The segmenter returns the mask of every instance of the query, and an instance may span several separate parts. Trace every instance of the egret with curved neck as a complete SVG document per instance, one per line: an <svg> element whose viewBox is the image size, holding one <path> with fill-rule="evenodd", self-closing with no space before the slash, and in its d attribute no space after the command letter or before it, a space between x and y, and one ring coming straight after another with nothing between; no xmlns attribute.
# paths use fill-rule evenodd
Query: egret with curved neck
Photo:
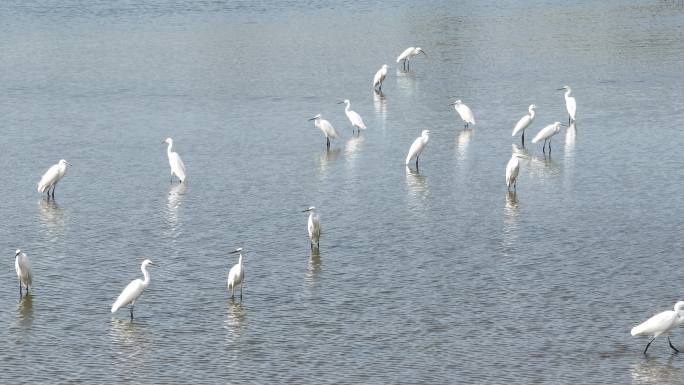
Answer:
<svg viewBox="0 0 684 385"><path fill-rule="evenodd" d="M122 292L112 306L111 310L112 314L122 307L124 307L130 304L130 317L132 321L134 317L133 313L136 300L140 297L143 292L150 284L150 276L147 270L147 266L156 266L153 262L146 258L141 265L141 270L145 279L136 279L130 282Z"/></svg>
<svg viewBox="0 0 684 385"><path fill-rule="evenodd" d="M524 140L525 130L533 121L535 117L535 111L536 105L532 104L528 107L528 114L524 116L518 121L514 127L512 132L512 136L515 136L518 132L522 131L522 137L521 141L524 148Z"/></svg>
<svg viewBox="0 0 684 385"><path fill-rule="evenodd" d="M678 301L674 306L674 310L664 311L653 316L646 321L631 329L631 334L632 336L653 334L653 338L648 343L643 353L645 354L653 341L661 334L666 334L668 339L669 346L677 353L680 351L672 345L669 336L670 331L684 322L684 301Z"/></svg>
<svg viewBox="0 0 684 385"><path fill-rule="evenodd" d="M228 285L228 289L231 293L231 298L234 298L235 285L240 285L240 300L242 300L242 295L244 278L243 255L243 248L238 248L230 253L232 254L239 253L239 258L238 263L231 268L229 272L228 280L227 285Z"/></svg>
<svg viewBox="0 0 684 385"><path fill-rule="evenodd" d="M576 109L576 102L575 98L570 95L572 91L570 87L566 85L557 90L566 90L564 95L566 103L566 109L568 113L569 117L568 124L575 121Z"/></svg>
<svg viewBox="0 0 684 385"><path fill-rule="evenodd" d="M366 125L364 124L363 120L360 115L356 112L350 109L350 99L345 99L337 104L346 104L345 113L351 123L353 127L353 131L352 134L354 134L355 128L360 135L360 129L366 129Z"/></svg>
<svg viewBox="0 0 684 385"><path fill-rule="evenodd" d="M167 150L167 154L169 163L171 170L171 181L173 181L174 174L180 181L182 184L186 178L186 173L184 164L178 153L172 151L173 142L173 138L167 138L163 143L168 144Z"/></svg>

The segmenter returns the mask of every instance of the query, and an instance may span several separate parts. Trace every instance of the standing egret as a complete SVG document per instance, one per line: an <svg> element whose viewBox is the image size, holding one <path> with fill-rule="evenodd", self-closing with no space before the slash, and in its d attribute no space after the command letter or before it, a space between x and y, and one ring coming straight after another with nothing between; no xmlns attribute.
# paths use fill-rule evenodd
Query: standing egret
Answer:
<svg viewBox="0 0 684 385"><path fill-rule="evenodd" d="M418 169L418 163L419 157L426 146L429 140L429 135L430 131L426 129L421 132L421 136L415 139L410 148L407 156L405 162L407 166L414 157L416 161L416 169Z"/></svg>
<svg viewBox="0 0 684 385"><path fill-rule="evenodd" d="M71 166L72 165L62 158L58 163L52 166L42 175L41 179L38 183L37 187L37 191L42 193L47 191L48 200L50 197L50 189L52 189L52 197L54 200L54 192L57 184L64 176L66 172L67 165Z"/></svg>
<svg viewBox="0 0 684 385"><path fill-rule="evenodd" d="M517 191L517 177L519 173L519 158L524 157L517 153L513 153L506 167L506 182L509 193L512 185L515 191Z"/></svg>
<svg viewBox="0 0 684 385"><path fill-rule="evenodd" d="M186 173L184 164L177 152L172 151L173 142L172 138L167 138L163 143L168 144L167 150L168 160L170 165L171 171L171 181L173 181L173 176L176 175L179 179L182 184L186 178Z"/></svg>
<svg viewBox="0 0 684 385"><path fill-rule="evenodd" d="M359 135L361 129L367 129L360 115L356 112L350 109L350 100L346 99L337 104L346 104L345 113L349 120L353 126L353 134L355 129L359 129L358 130Z"/></svg>
<svg viewBox="0 0 684 385"><path fill-rule="evenodd" d="M678 301L674 306L674 310L664 311L653 316L646 321L631 329L631 334L632 336L653 334L653 337L647 345L643 353L645 354L651 344L659 335L664 334L668 335L668 340L669 346L677 353L680 351L672 345L669 336L670 331L684 322L684 301Z"/></svg>
<svg viewBox="0 0 684 385"><path fill-rule="evenodd" d="M156 266L153 262L146 258L141 265L141 269L144 276L144 280L136 279L130 282L121 293L110 309L113 314L120 308L130 304L130 315L132 321L134 317L133 315L134 305L136 301L147 287L150 285L150 276L146 268L148 265L152 266Z"/></svg>
<svg viewBox="0 0 684 385"><path fill-rule="evenodd" d="M554 123L549 125L545 127L533 138L532 143L536 143L544 138L543 152L545 153L545 149L547 140L549 144L548 146L549 150L549 153L551 153L551 137L555 135L560 132L560 127L564 125L559 122Z"/></svg>
<svg viewBox="0 0 684 385"><path fill-rule="evenodd" d="M557 90L564 90L566 91L564 97L565 97L566 105L566 109L569 115L569 121L568 119L569 124L573 121L575 121L576 109L576 101L574 97L570 96L571 91L572 91L570 87L566 85L559 89Z"/></svg>
<svg viewBox="0 0 684 385"><path fill-rule="evenodd" d="M535 111L536 105L532 104L528 108L528 114L524 116L518 121L514 127L512 132L512 136L515 136L518 132L522 131L522 137L521 141L524 148L524 138L525 130L533 121L535 117Z"/></svg>
<svg viewBox="0 0 684 385"><path fill-rule="evenodd" d="M376 73L373 80L373 86L374 90L379 84L379 91L383 90L382 89L382 84L386 77L388 70L388 65L384 64L383 65Z"/></svg>
<svg viewBox="0 0 684 385"><path fill-rule="evenodd" d="M321 119L321 114L318 114L313 117L307 120L312 121L313 119L315 127L319 128L324 134L326 138L327 148L331 147L330 146L330 139L336 139L339 137L336 131L329 121L325 120L326 119Z"/></svg>
<svg viewBox="0 0 684 385"><path fill-rule="evenodd" d="M410 69L410 60L422 52L427 58L427 54L419 47L409 47L401 53L398 57L396 61L398 63L403 61L403 69Z"/></svg>
<svg viewBox="0 0 684 385"><path fill-rule="evenodd" d="M242 262L243 261L242 248L238 248L229 254L239 253L239 259L237 264L236 264L230 269L227 283L228 289L231 293L231 298L234 298L234 291L236 285L240 285L240 300L242 300L242 296L244 277L244 270Z"/></svg>
<svg viewBox="0 0 684 385"><path fill-rule="evenodd" d="M315 243L317 249L319 247L319 243L321 231L320 218L319 214L315 211L315 207L313 205L307 209L301 212L310 212L308 219L308 223L307 227L312 249L314 248Z"/></svg>
<svg viewBox="0 0 684 385"><path fill-rule="evenodd" d="M473 114L471 110L467 105L463 104L461 100L456 100L455 102L451 103L465 124L465 127L468 128L469 124L475 125L475 122Z"/></svg>
<svg viewBox="0 0 684 385"><path fill-rule="evenodd" d="M26 293L28 295L29 289L32 285L32 271L30 262L28 256L19 249L17 249L15 253L15 268L18 279L19 279L20 297L22 296L22 284L26 289Z"/></svg>

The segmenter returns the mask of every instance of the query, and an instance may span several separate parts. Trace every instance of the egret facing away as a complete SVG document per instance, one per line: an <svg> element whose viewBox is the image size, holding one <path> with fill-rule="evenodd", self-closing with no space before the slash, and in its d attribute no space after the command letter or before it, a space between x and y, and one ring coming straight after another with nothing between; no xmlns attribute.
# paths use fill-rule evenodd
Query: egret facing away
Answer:
<svg viewBox="0 0 684 385"><path fill-rule="evenodd" d="M240 285L240 300L242 300L242 296L244 277L244 270L242 262L243 261L242 248L238 248L229 254L239 253L239 259L237 264L236 264L230 269L227 283L228 289L231 293L231 298L234 298L235 285Z"/></svg>
<svg viewBox="0 0 684 385"><path fill-rule="evenodd" d="M171 170L171 181L173 181L173 177L174 175L178 177L182 184L186 178L186 173L184 164L177 152L172 151L173 142L172 138L167 138L163 143L168 144L167 151L168 159Z"/></svg>
<svg viewBox="0 0 684 385"><path fill-rule="evenodd" d="M324 134L326 138L327 148L331 147L330 146L330 139L336 139L339 137L336 131L329 121L325 120L326 119L321 119L321 114L318 114L313 117L307 120L314 120L314 126L320 129Z"/></svg>
<svg viewBox="0 0 684 385"><path fill-rule="evenodd" d="M416 161L416 169L418 169L418 163L419 157L426 146L429 140L429 136L430 130L423 130L418 138L415 139L410 148L407 156L405 162L407 166L414 157Z"/></svg>
<svg viewBox="0 0 684 385"><path fill-rule="evenodd" d="M403 69L410 69L410 60L422 52L427 58L427 54L419 47L409 47L401 53L398 57L396 61L398 63L403 61Z"/></svg>
<svg viewBox="0 0 684 385"><path fill-rule="evenodd" d="M131 321L134 317L133 315L134 305L136 301L150 284L150 276L147 270L147 266L156 266L153 262L146 258L141 265L141 269L144 276L144 280L136 279L130 282L121 293L112 306L111 311L113 313L119 309L130 304L130 313Z"/></svg>
<svg viewBox="0 0 684 385"><path fill-rule="evenodd" d="M506 167L506 182L509 193L510 191L510 187L513 186L515 192L517 190L517 177L519 173L519 158L523 158L523 156L517 153L513 153Z"/></svg>
<svg viewBox="0 0 684 385"><path fill-rule="evenodd" d="M383 65L376 73L373 80L373 86L374 90L379 84L379 91L383 90L382 89L382 84L386 77L388 70L388 65L384 64Z"/></svg>
<svg viewBox="0 0 684 385"><path fill-rule="evenodd" d="M354 134L354 129L358 129L359 135L361 129L367 129L360 115L354 111L350 109L350 100L346 99L337 104L346 104L345 113L349 120L353 126L353 132Z"/></svg>
<svg viewBox="0 0 684 385"><path fill-rule="evenodd" d="M565 97L566 105L566 109L569 115L569 121L568 119L569 124L573 121L575 121L576 109L576 101L574 97L570 96L571 91L572 91L570 87L566 85L559 89L557 90L564 90L566 91L564 97Z"/></svg>
<svg viewBox="0 0 684 385"><path fill-rule="evenodd" d="M528 108L528 114L524 116L518 121L514 127L512 132L512 136L515 136L518 132L522 131L522 137L521 141L524 148L524 138L525 130L533 121L535 117L535 111L536 105L532 104Z"/></svg>
<svg viewBox="0 0 684 385"><path fill-rule="evenodd" d="M18 279L19 279L20 297L22 296L22 285L26 288L26 292L28 295L29 289L32 285L32 274L31 265L28 256L19 249L17 249L15 253L15 268Z"/></svg>
<svg viewBox="0 0 684 385"><path fill-rule="evenodd" d="M54 200L54 192L57 184L64 176L66 172L67 165L71 166L72 165L62 158L58 163L52 166L42 175L41 179L38 183L37 187L37 191L42 193L47 191L48 200L50 197L50 189L52 189L52 197Z"/></svg>
<svg viewBox="0 0 684 385"><path fill-rule="evenodd" d="M475 125L475 122L473 114L471 110L467 105L463 104L461 100L457 100L450 105L454 105L456 111L464 122L467 129L470 123L471 124Z"/></svg>
<svg viewBox="0 0 684 385"><path fill-rule="evenodd" d="M545 127L533 138L532 143L536 143L544 138L543 152L545 153L545 149L547 140L549 144L548 146L549 150L549 153L551 153L551 137L555 135L560 132L560 127L564 125L559 122L554 123L549 125Z"/></svg>
<svg viewBox="0 0 684 385"><path fill-rule="evenodd" d="M314 206L312 206L307 209L301 212L310 212L307 228L311 244L311 249L313 249L315 243L317 248L319 247L319 243L321 232L320 217L316 211Z"/></svg>
<svg viewBox="0 0 684 385"><path fill-rule="evenodd" d="M647 345L643 353L645 354L651 344L659 335L664 334L668 335L668 340L669 346L677 353L680 351L672 345L669 336L670 331L684 322L684 301L678 301L674 306L674 310L664 311L653 316L646 321L631 329L631 336L644 335L653 335L653 337Z"/></svg>

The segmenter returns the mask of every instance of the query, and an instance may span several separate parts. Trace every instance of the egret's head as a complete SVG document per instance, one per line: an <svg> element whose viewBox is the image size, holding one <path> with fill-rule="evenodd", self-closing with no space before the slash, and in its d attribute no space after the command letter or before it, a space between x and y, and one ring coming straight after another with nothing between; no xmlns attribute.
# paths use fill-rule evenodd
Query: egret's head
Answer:
<svg viewBox="0 0 684 385"><path fill-rule="evenodd" d="M426 129L422 131L421 134L423 136L429 136L430 132L428 129Z"/></svg>
<svg viewBox="0 0 684 385"><path fill-rule="evenodd" d="M319 119L321 118L321 114L320 113L316 115L309 119L308 119L309 121Z"/></svg>
<svg viewBox="0 0 684 385"><path fill-rule="evenodd" d="M415 49L415 53L416 55L420 53L424 54L426 57L427 55L424 50L420 47L418 47Z"/></svg>
<svg viewBox="0 0 684 385"><path fill-rule="evenodd" d="M383 69L387 69L390 67L386 64L383 64L382 67Z"/></svg>
<svg viewBox="0 0 684 385"><path fill-rule="evenodd" d="M306 212L313 211L315 210L315 206L310 206L310 207L302 211L302 212Z"/></svg>
<svg viewBox="0 0 684 385"><path fill-rule="evenodd" d="M71 166L72 165L65 160L66 159L62 159L58 162L60 166L66 167L67 165Z"/></svg>
<svg viewBox="0 0 684 385"><path fill-rule="evenodd" d="M564 86L558 89L559 90L570 90L570 87L567 85Z"/></svg>
<svg viewBox="0 0 684 385"><path fill-rule="evenodd" d="M15 256L18 256L21 252L20 248L19 250L18 248L15 253Z"/></svg>
<svg viewBox="0 0 684 385"><path fill-rule="evenodd" d="M240 253L243 251L243 248L241 247L237 248L233 251L229 253L231 254Z"/></svg>
<svg viewBox="0 0 684 385"><path fill-rule="evenodd" d="M458 105L462 103L463 102L459 99L451 103L451 105Z"/></svg>
<svg viewBox="0 0 684 385"><path fill-rule="evenodd" d="M172 138L168 137L170 138L167 138L161 143L172 144L173 142Z"/></svg>
<svg viewBox="0 0 684 385"><path fill-rule="evenodd" d="M152 266L158 266L150 260L148 259L147 259L143 261L142 265L143 267Z"/></svg>
<svg viewBox="0 0 684 385"><path fill-rule="evenodd" d="M683 310L684 310L684 301L678 301L674 306L674 310L677 312Z"/></svg>
<svg viewBox="0 0 684 385"><path fill-rule="evenodd" d="M535 109L538 107L534 104L531 104L529 107L529 109Z"/></svg>

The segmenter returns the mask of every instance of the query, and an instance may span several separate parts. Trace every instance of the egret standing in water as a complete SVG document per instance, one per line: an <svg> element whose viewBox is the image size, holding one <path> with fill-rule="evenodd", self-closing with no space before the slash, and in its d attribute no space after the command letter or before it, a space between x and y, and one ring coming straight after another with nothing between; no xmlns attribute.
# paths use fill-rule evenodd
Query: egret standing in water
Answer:
<svg viewBox="0 0 684 385"><path fill-rule="evenodd" d="M410 69L410 60L422 52L427 58L427 54L419 47L409 47L400 54L395 62L399 63L403 61L403 69Z"/></svg>
<svg viewBox="0 0 684 385"><path fill-rule="evenodd" d="M19 249L17 249L15 253L15 268L18 279L19 279L20 297L22 296L22 284L26 289L26 294L29 294L29 289L32 285L32 271L30 262L28 256Z"/></svg>
<svg viewBox="0 0 684 385"><path fill-rule="evenodd" d="M167 151L168 160L170 165L171 171L171 181L173 181L173 176L176 175L182 184L186 178L186 173L184 164L177 152L172 151L173 142L172 138L167 138L163 143L168 144Z"/></svg>
<svg viewBox="0 0 684 385"><path fill-rule="evenodd" d="M552 136L556 135L560 131L560 127L564 125L559 122L554 123L549 125L545 127L533 138L532 143L536 143L544 138L543 152L545 153L545 148L548 140L549 155L551 152L551 140Z"/></svg>
<svg viewBox="0 0 684 385"><path fill-rule="evenodd" d="M229 254L239 253L239 259L237 264L236 264L230 269L227 283L228 289L231 293L231 298L234 298L235 285L240 285L240 300L242 300L243 285L244 279L244 274L242 248L238 248Z"/></svg>
<svg viewBox="0 0 684 385"><path fill-rule="evenodd" d="M423 130L418 138L415 139L410 148L407 156L405 162L406 165L409 165L410 161L415 158L416 169L418 169L418 163L419 157L423 151L427 144L429 140L429 136L430 130Z"/></svg>
<svg viewBox="0 0 684 385"><path fill-rule="evenodd" d="M50 189L52 189L52 197L54 200L54 192L57 184L64 176L66 172L67 165L72 166L65 159L61 159L58 163L52 166L42 175L41 179L38 183L37 187L37 191L42 193L47 191L48 200L50 197Z"/></svg>
<svg viewBox="0 0 684 385"><path fill-rule="evenodd" d="M355 129L357 129L359 134L361 129L367 129L360 115L356 112L350 109L350 100L346 99L337 104L346 104L345 113L351 123L353 127L353 134Z"/></svg>
<svg viewBox="0 0 684 385"><path fill-rule="evenodd" d="M312 249L314 248L314 243L316 248L319 248L319 243L321 232L320 218L319 214L315 211L315 207L312 206L302 212L310 212L308 219L308 223L307 227Z"/></svg>
<svg viewBox="0 0 684 385"><path fill-rule="evenodd" d="M382 91L382 84L386 77L388 70L388 65L384 64L383 65L376 73L373 80L373 87L374 89L379 86L379 91Z"/></svg>
<svg viewBox="0 0 684 385"><path fill-rule="evenodd" d="M133 313L134 309L134 305L137 300L150 283L150 276L147 270L147 266L156 266L153 262L146 258L141 265L141 269L145 280L137 279L130 282L121 293L112 306L111 311L113 313L119 309L130 304L130 317L132 321L134 317Z"/></svg>
<svg viewBox="0 0 684 385"><path fill-rule="evenodd" d="M659 335L664 334L668 335L668 342L670 347L677 353L680 351L672 345L669 336L670 331L684 322L684 301L678 301L674 306L674 310L664 311L653 316L641 324L631 329L631 336L644 335L653 335L653 337L647 345L643 353L645 354L651 344Z"/></svg>
<svg viewBox="0 0 684 385"><path fill-rule="evenodd" d="M570 96L572 89L567 85L557 90L564 90L566 91L564 97L565 97L566 105L566 109L568 113L569 117L568 124L569 124L573 121L575 121L576 109L576 101L574 97Z"/></svg>
<svg viewBox="0 0 684 385"><path fill-rule="evenodd" d="M535 111L536 105L532 104L528 108L528 114L524 116L518 121L514 127L512 132L512 136L515 136L518 132L522 131L522 137L521 141L524 148L524 138L525 130L533 121L535 117Z"/></svg>
<svg viewBox="0 0 684 385"><path fill-rule="evenodd" d="M519 173L519 159L517 158L522 158L521 154L513 153L506 167L506 182L509 193L512 185L515 192L517 190L517 177Z"/></svg>
<svg viewBox="0 0 684 385"><path fill-rule="evenodd" d="M465 128L468 128L469 124L475 125L475 122L473 114L471 110L467 105L463 104L461 100L457 100L450 105L454 105L456 111L464 122L465 124Z"/></svg>
<svg viewBox="0 0 684 385"><path fill-rule="evenodd" d="M330 122L326 120L321 118L321 114L318 114L308 120L310 121L314 120L314 126L320 129L324 134L326 138L327 148L331 147L330 146L330 139L336 139L339 137L336 131Z"/></svg>

